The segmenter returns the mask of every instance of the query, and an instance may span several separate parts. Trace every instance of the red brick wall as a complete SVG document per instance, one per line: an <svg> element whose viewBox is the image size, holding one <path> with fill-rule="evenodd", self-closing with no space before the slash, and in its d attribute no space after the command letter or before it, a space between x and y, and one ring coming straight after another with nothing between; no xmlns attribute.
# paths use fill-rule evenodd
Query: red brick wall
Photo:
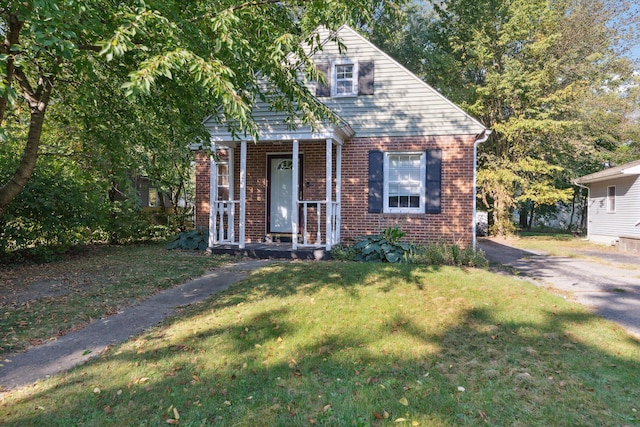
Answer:
<svg viewBox="0 0 640 427"><path fill-rule="evenodd" d="M343 145L342 180L342 241L347 243L367 234L376 234L388 227L397 225L407 233L406 240L425 243L445 241L465 245L470 244L472 236L473 170L473 150L474 136L444 136L417 138L354 138ZM442 149L443 157L442 195L441 200L442 213L438 214L368 214L368 150L422 151L437 148ZM249 143L247 149L247 189L246 242L261 242L266 234L266 214L267 154L292 153L292 144ZM301 142L298 148L303 155L303 199L308 200L325 200L325 142ZM209 213L209 156L199 152L196 161L196 225L207 227ZM239 148L235 154L235 198L239 200ZM315 233L315 216L311 215L309 219L309 233ZM335 146L333 156L332 178L335 183Z"/></svg>
<svg viewBox="0 0 640 427"><path fill-rule="evenodd" d="M465 136L415 137L375 139L371 138L355 138L344 144L343 151L342 185L343 189L341 241L346 244L366 234L376 234L385 229L396 225L407 233L405 240L423 243L445 241L466 246L470 244L472 239L473 167L473 147L475 136ZM392 151L421 151L438 148L442 150L442 177L441 214L394 214L368 213L368 150Z"/></svg>

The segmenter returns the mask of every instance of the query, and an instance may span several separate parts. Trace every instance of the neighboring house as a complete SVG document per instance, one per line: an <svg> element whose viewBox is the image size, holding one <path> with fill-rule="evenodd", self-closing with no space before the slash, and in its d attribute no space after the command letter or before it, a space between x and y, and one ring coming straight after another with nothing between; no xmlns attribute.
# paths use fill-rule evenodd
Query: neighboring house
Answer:
<svg viewBox="0 0 640 427"><path fill-rule="evenodd" d="M196 163L196 225L210 229L210 248L220 243L244 248L246 244L265 242L291 242L291 248L320 247L330 250L333 245L353 242L365 235L376 234L389 227L397 226L408 234L405 239L420 243L448 241L466 246L474 243L475 175L475 143L484 140L490 131L348 26L342 26L337 34L347 49L342 55L334 42L326 42L323 49L312 57L318 69L326 73L328 85L308 82L311 92L336 115L339 125L326 123L313 131L308 125L291 130L286 127L284 114L270 110L267 104L258 103L252 112L261 133L257 142L235 139L223 125L212 119L205 121L217 160L204 150L198 153ZM320 34L328 41L329 33L325 31Z"/></svg>
<svg viewBox="0 0 640 427"><path fill-rule="evenodd" d="M171 198L170 194L161 194L148 177L139 176L134 178L134 182L137 194L138 194L141 208L160 208L164 205L165 208L171 208L172 206Z"/></svg>
<svg viewBox="0 0 640 427"><path fill-rule="evenodd" d="M573 182L578 185L589 189L588 203L588 239L595 242L617 245L622 249L640 252L640 160L628 163L578 178Z"/></svg>

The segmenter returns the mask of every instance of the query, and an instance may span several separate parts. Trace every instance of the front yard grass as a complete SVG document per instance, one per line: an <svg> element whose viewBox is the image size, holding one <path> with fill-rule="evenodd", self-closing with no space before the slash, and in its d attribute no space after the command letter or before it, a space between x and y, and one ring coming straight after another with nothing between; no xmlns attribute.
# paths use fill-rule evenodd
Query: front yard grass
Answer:
<svg viewBox="0 0 640 427"><path fill-rule="evenodd" d="M117 312L141 299L147 298L159 291L185 282L219 266L228 259L208 256L200 252L168 251L160 244L150 245L112 246L95 246L82 248L81 252L59 261L40 265L30 264L0 267L0 355L27 348L86 325L93 320Z"/></svg>
<svg viewBox="0 0 640 427"><path fill-rule="evenodd" d="M613 247L589 242L582 237L575 237L570 234L555 233L555 234L544 233L522 232L517 236L505 238L505 240L508 244L521 249L539 252L554 256L579 257L586 257L585 252L590 250L601 251L615 251L617 250Z"/></svg>
<svg viewBox="0 0 640 427"><path fill-rule="evenodd" d="M582 307L525 282L482 270L401 265L331 262L305 263L275 263L252 274L249 278L136 339L111 349L96 361L24 389L4 394L0 404L0 420L7 426L124 426L134 425L229 426L325 426L574 425L640 425L640 343L617 326L594 315Z"/></svg>

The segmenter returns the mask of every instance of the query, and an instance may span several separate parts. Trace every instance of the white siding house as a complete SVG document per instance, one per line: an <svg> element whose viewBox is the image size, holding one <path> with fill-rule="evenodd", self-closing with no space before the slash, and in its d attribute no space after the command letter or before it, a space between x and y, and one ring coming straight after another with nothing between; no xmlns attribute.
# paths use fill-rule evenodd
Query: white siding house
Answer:
<svg viewBox="0 0 640 427"><path fill-rule="evenodd" d="M636 245L640 245L640 160L632 162L578 178L574 182L579 185L588 187L589 191L588 206L588 237L591 241L608 244L618 244L624 249L631 249Z"/></svg>

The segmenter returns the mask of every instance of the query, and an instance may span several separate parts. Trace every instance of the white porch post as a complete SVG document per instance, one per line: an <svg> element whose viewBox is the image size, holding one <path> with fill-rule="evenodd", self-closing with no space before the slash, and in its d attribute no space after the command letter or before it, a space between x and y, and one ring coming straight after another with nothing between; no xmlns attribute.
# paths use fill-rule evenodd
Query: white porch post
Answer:
<svg viewBox="0 0 640 427"><path fill-rule="evenodd" d="M234 169L235 147L229 145L228 150L228 164L227 168L228 174L229 196L229 200L231 201L235 200L235 194ZM234 203L228 203L227 207L229 214L228 220L229 224L228 239L232 244L236 242L235 235L235 208L236 208Z"/></svg>
<svg viewBox="0 0 640 427"><path fill-rule="evenodd" d="M245 230L246 208L246 172L247 150L247 144L246 140L241 140L240 167L239 176L240 174L240 211L239 234L239 249L245 249Z"/></svg>
<svg viewBox="0 0 640 427"><path fill-rule="evenodd" d="M325 226L326 224L325 232L326 250L330 250L333 244L331 227L332 229L332 220L333 208L331 203L332 199L332 139L327 137L326 142L326 219Z"/></svg>
<svg viewBox="0 0 640 427"><path fill-rule="evenodd" d="M216 217L217 213L216 208L216 200L217 178L217 169L214 157L212 154L210 157L210 178L209 182L210 186L209 197L209 228L208 247L212 248L216 242L217 244L217 237ZM214 152L215 150L215 144L214 146Z"/></svg>
<svg viewBox="0 0 640 427"><path fill-rule="evenodd" d="M292 211L291 215L292 229L292 249L297 251L298 245L297 237L298 233L298 194L299 190L298 186L299 182L299 143L297 139L293 139L292 162L293 168L292 173Z"/></svg>
<svg viewBox="0 0 640 427"><path fill-rule="evenodd" d="M337 213L336 211L335 230L335 238L332 244L339 244L341 239L340 240L341 218L341 197L342 175L342 145L337 143L336 148L336 198L337 206L336 204Z"/></svg>

